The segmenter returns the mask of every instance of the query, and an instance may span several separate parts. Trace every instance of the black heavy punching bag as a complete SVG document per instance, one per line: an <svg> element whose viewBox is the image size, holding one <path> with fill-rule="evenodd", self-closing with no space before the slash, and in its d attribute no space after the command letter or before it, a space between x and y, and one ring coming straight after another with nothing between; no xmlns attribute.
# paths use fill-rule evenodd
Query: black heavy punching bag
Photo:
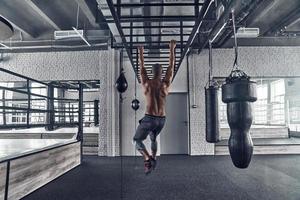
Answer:
<svg viewBox="0 0 300 200"><path fill-rule="evenodd" d="M218 105L218 94L219 86L212 79L212 43L213 42L209 41L209 76L208 87L205 87L205 106L206 126L206 141L210 143L217 143L219 140L219 126Z"/></svg>
<svg viewBox="0 0 300 200"><path fill-rule="evenodd" d="M212 85L206 88L205 89L205 106L206 126L206 141L210 143L217 143L219 140L219 126L218 107L218 92L219 88L216 86Z"/></svg>
<svg viewBox="0 0 300 200"><path fill-rule="evenodd" d="M250 163L253 151L253 143L249 132L252 122L253 117L252 114L251 102L255 102L257 100L256 89L256 82L250 81L250 77L249 77L243 72L239 70L234 70L226 80L226 83L222 85L222 101L227 104L227 113L228 123L230 127L231 132L230 137L228 143L230 155L234 165L239 168L247 168Z"/></svg>
<svg viewBox="0 0 300 200"><path fill-rule="evenodd" d="M124 74L123 70L122 70L120 75L117 80L115 84L115 86L118 91L118 92L122 93L126 91L128 87L128 84Z"/></svg>

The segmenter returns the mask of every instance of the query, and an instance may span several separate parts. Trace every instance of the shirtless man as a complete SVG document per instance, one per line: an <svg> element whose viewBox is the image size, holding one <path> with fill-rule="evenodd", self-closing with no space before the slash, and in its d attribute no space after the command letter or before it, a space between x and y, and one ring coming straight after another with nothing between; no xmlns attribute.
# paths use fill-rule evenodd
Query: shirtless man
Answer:
<svg viewBox="0 0 300 200"><path fill-rule="evenodd" d="M165 112L166 96L168 95L171 82L173 77L175 61L174 51L176 46L176 41L171 39L169 46L170 50L169 63L165 78L161 81L162 70L162 66L159 64L155 64L152 66L153 80L148 78L146 70L144 66L144 59L143 55L144 51L143 47L139 47L139 56L141 75L141 81L144 91L146 102L146 111L145 116L138 122L140 123L137 128L136 133L133 139L136 144L136 149L144 156L145 173L148 174L155 168L156 164L156 159L157 145L156 138L163 128L165 121ZM151 146L151 156L147 151L143 142L147 137L150 134Z"/></svg>

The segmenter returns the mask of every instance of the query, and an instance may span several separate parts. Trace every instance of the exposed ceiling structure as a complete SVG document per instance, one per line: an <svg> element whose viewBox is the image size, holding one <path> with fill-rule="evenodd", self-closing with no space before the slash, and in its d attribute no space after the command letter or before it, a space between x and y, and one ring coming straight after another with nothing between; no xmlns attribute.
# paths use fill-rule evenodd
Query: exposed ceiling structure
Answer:
<svg viewBox="0 0 300 200"><path fill-rule="evenodd" d="M239 46L289 46L300 45L300 0L192 0L97 0L100 9L104 16L113 35L111 46L117 48L124 48L138 78L140 74L137 65L138 61L137 54L137 46L142 45L146 48L144 54L147 71L151 74L151 66L155 63L161 63L165 70L168 65L168 42L172 39L177 40L175 75L178 70L184 58L193 49L198 49L199 54L203 49L208 47L208 42L213 40L213 47L233 48L233 42L232 35L233 33L230 14L234 10L239 36Z"/></svg>
<svg viewBox="0 0 300 200"><path fill-rule="evenodd" d="M110 36L110 32L101 13L97 8L97 4L95 0L14 0L0 0L0 15L7 20L13 25L15 31L13 36L9 39L0 42L0 48L4 51L37 51L37 49L46 51L50 49L65 50L99 49L107 48L107 42ZM58 34L67 34L64 31L70 31L74 34L73 26L77 30L83 30L82 36L86 39L91 46L88 46L79 35L75 37L66 37L62 39L55 38L55 31L63 31Z"/></svg>
<svg viewBox="0 0 300 200"><path fill-rule="evenodd" d="M162 63L165 70L168 65L168 42L172 39L177 40L176 57L176 74L185 57L194 49L200 53L202 49L207 48L209 40L213 40L213 47L224 48L232 48L233 44L230 16L231 10L235 13L238 31L245 30L238 40L239 46L300 46L300 0L294 0L160 0L27 0L1 0L0 5L0 15L12 24L15 31L11 38L0 41L0 52L33 51L107 49L108 43L114 48L124 48L136 74L139 78L137 50L137 46L141 45L145 46L145 62L148 71L151 75L151 65L157 62ZM57 38L62 35L77 33L77 37L67 37Z"/></svg>

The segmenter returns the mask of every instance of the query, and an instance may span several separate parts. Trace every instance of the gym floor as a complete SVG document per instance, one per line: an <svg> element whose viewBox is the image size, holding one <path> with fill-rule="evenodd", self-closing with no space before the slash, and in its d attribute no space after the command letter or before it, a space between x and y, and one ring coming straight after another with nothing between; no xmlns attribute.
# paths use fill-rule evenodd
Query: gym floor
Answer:
<svg viewBox="0 0 300 200"><path fill-rule="evenodd" d="M121 158L111 158L105 157L85 156L82 165L74 169L41 188L24 198L24 200L51 200L55 199L62 200L92 200L96 199L111 200L125 199L130 200L199 200L203 199L234 200L300 200L300 155L272 155L254 156L248 169L238 169L233 166L229 156L185 156L177 155L175 156L161 156L158 161L158 167L153 173L147 176L143 175L143 169L141 157L123 157L121 166Z"/></svg>

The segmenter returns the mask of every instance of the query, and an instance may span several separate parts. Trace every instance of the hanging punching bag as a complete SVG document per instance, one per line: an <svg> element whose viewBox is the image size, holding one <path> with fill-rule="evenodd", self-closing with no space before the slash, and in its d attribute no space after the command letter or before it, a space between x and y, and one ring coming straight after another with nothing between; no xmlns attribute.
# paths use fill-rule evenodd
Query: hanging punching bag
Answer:
<svg viewBox="0 0 300 200"><path fill-rule="evenodd" d="M205 89L205 106L206 126L206 141L210 143L215 143L219 141L219 125L218 106L218 90L219 90L218 86L217 86L212 85L206 88Z"/></svg>
<svg viewBox="0 0 300 200"><path fill-rule="evenodd" d="M128 84L123 71L121 71L121 73L117 80L115 84L115 86L118 91L118 92L122 93L126 91L128 87Z"/></svg>
<svg viewBox="0 0 300 200"><path fill-rule="evenodd" d="M253 118L252 113L251 102L255 102L257 100L256 89L256 82L250 81L250 77L240 70L234 70L226 80L226 83L222 85L222 101L227 104L227 113L228 123L230 127L231 132L230 137L228 143L230 155L233 163L236 167L241 168L246 168L249 166L253 152L253 143L249 132L252 122Z"/></svg>

